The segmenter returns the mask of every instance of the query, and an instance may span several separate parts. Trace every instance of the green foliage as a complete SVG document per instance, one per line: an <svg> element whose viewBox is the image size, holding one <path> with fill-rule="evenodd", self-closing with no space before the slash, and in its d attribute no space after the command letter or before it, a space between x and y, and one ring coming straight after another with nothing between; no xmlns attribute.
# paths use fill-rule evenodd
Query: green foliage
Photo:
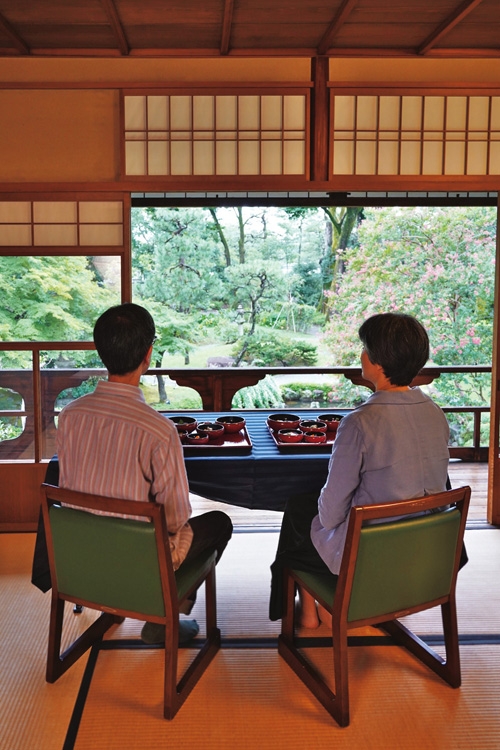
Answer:
<svg viewBox="0 0 500 750"><path fill-rule="evenodd" d="M20 418L12 418L0 417L0 441L13 439L19 436L23 432L23 428L22 423Z"/></svg>
<svg viewBox="0 0 500 750"><path fill-rule="evenodd" d="M326 319L324 314L312 306L298 303L292 299L288 304L284 304L278 313L264 314L260 315L259 319L260 325L280 330L290 330L307 333L314 327L320 329L325 325Z"/></svg>
<svg viewBox="0 0 500 750"><path fill-rule="evenodd" d="M254 386L243 388L234 395L232 403L232 409L239 410L237 409L274 408L284 408L285 404L282 398L280 389L273 377L267 374L264 379Z"/></svg>
<svg viewBox="0 0 500 750"><path fill-rule="evenodd" d="M228 311L211 310L207 312L201 312L197 314L192 323L202 340L209 342L215 340L222 342L223 344L230 343L234 343L238 337L238 326L236 320L236 314L233 312L228 320Z"/></svg>
<svg viewBox="0 0 500 750"><path fill-rule="evenodd" d="M243 360L255 366L314 366L317 361L317 347L305 341L284 339L276 334L263 330L241 342L235 347L234 354L237 359L244 350Z"/></svg>
<svg viewBox="0 0 500 750"><path fill-rule="evenodd" d="M22 398L20 394L13 390L6 388L0 388L0 410L16 410L22 408Z"/></svg>
<svg viewBox="0 0 500 750"><path fill-rule="evenodd" d="M334 378L328 398L332 405L351 407L355 407L367 400L372 391L367 387L354 385L347 379L343 377Z"/></svg>
<svg viewBox="0 0 500 750"><path fill-rule="evenodd" d="M62 408L65 404L86 394L94 392L98 381L105 378L97 376L90 376L87 380L83 381L80 385L72 388L66 389L59 394L55 404L56 408Z"/></svg>
<svg viewBox="0 0 500 750"><path fill-rule="evenodd" d="M188 313L205 310L213 305L214 300L219 301L223 295L223 288L219 277L224 264L220 249L207 222L205 209L150 208L145 209L133 209L132 248L132 263L134 279L134 295L143 300L153 300L178 313Z"/></svg>
<svg viewBox="0 0 500 750"><path fill-rule="evenodd" d="M241 304L243 308L249 312L251 328L259 321L263 313L279 310L288 298L288 282L283 273L283 268L278 262L258 260L225 268L224 279L227 288L228 298L234 301L236 305Z"/></svg>
<svg viewBox="0 0 500 750"><path fill-rule="evenodd" d="M331 384L315 383L300 383L289 383L285 386L282 386L281 391L285 401L311 401L312 399L317 400L316 394L321 394L318 400L325 401L331 401Z"/></svg>
<svg viewBox="0 0 500 750"><path fill-rule="evenodd" d="M162 312L165 326L177 325L169 337L177 341L177 351L186 351L200 343L233 342L238 336L237 308L240 304L244 310L246 333L252 335L257 325L276 325L295 331L307 331L311 325L323 325L324 319L315 314L315 307L321 299L322 281L318 257L323 247L324 218L318 223L317 210L308 210L294 219L280 209L260 208L227 209L149 208L133 209L132 254L134 299L143 303L153 312L157 323ZM174 347L165 343L165 352L173 353ZM184 330L181 330L179 316L183 316Z"/></svg>
<svg viewBox="0 0 500 750"><path fill-rule="evenodd" d="M158 390L154 382L154 378L147 376L142 378L140 386L148 404L157 410L164 411L168 414L178 412L185 410L202 409L202 401L200 396L194 389L186 387L179 387L167 378L165 378L165 383L168 399L168 405L158 400Z"/></svg>
<svg viewBox="0 0 500 750"><path fill-rule="evenodd" d="M366 218L357 231L358 244L344 252L344 273L337 279L338 285L327 294L330 322L324 338L331 351L335 364L346 365L359 363L360 344L357 333L359 325L372 314L394 310L413 314L423 323L429 334L431 345L431 362L437 365L464 364L490 364L493 326L496 211L489 208L434 208L398 209L366 209ZM489 405L491 380L488 374L444 374L428 388L431 396L442 406ZM463 445L472 444L473 420L469 414L448 414L453 444Z"/></svg>
<svg viewBox="0 0 500 750"><path fill-rule="evenodd" d="M416 315L428 329L431 341L431 364L490 364L493 318L496 211L492 208L394 208L368 209L333 207L280 209L278 208L161 208L133 209L132 234L133 296L153 313L157 327L153 364L169 363L205 366L208 356L227 355L235 341L235 356L245 362L269 366L312 366L318 362L341 365L359 364L360 346L356 330L364 319L375 312L402 310ZM119 290L101 257L0 257L1 304L0 309L0 340L89 340L96 317L107 307L118 302ZM432 396L442 405L488 404L490 393L490 375L443 375L432 386ZM43 367L64 366L64 359L77 367L102 367L96 352L41 352ZM327 396L332 405L353 406L363 401L370 393L338 377ZM10 351L0 354L0 366L31 368L30 353ZM459 441L470 440L472 419L452 416L453 432ZM324 332L319 349L302 338ZM190 395L178 408L199 408ZM254 399L261 405L270 401L260 392ZM240 303L245 314L242 322L236 312ZM78 396L88 387L84 385L70 393ZM271 407L275 407L281 396L276 393ZM254 404L253 396L246 394L246 402Z"/></svg>
<svg viewBox="0 0 500 750"><path fill-rule="evenodd" d="M317 260L312 260L299 263L297 267L298 282L295 287L295 293L300 303L316 308L321 304L323 293L323 277L321 271L321 267Z"/></svg>
<svg viewBox="0 0 500 750"><path fill-rule="evenodd" d="M0 281L2 289L2 304L0 308L0 339L18 341L41 341L90 340L95 319L104 309L117 301L117 294L104 287L100 278L90 259L84 257L58 256L5 256L0 258ZM3 352L0 360L3 367L30 367L30 355L23 352ZM53 355L42 355L42 364Z"/></svg>
<svg viewBox="0 0 500 750"><path fill-rule="evenodd" d="M366 209L366 219L358 229L359 245L346 251L344 272L336 288L328 294L330 322L325 337L338 365L358 363L360 347L357 330L363 319L375 313L396 310L407 312L419 318L429 332L431 343L431 362L438 364L482 364L491 362L494 287L495 210L486 208L406 209Z"/></svg>

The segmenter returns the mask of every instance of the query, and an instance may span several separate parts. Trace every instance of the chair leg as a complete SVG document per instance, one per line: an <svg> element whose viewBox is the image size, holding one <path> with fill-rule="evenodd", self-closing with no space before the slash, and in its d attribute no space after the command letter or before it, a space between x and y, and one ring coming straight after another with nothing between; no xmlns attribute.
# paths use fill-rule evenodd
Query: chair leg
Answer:
<svg viewBox="0 0 500 750"><path fill-rule="evenodd" d="M452 687L457 688L461 686L461 672L458 631L456 605L455 598L441 606L441 610L446 653L447 681Z"/></svg>
<svg viewBox="0 0 500 750"><path fill-rule="evenodd" d="M173 719L177 712L212 660L220 647L221 639L220 631L217 627L216 593L215 582L215 565L213 565L205 581L206 621L207 639L177 684L176 683L178 647L178 626L174 624L171 628L167 625L166 629L165 652L165 672L164 715L165 719Z"/></svg>
<svg viewBox="0 0 500 750"><path fill-rule="evenodd" d="M46 681L51 683L58 679L61 673L59 660L64 610L64 600L59 599L53 592L51 604L51 608L49 630L49 637L47 661L46 672Z"/></svg>
<svg viewBox="0 0 500 750"><path fill-rule="evenodd" d="M441 605L446 653L446 659L444 659L432 649L421 639L397 620L380 623L379 627L391 635L398 644L403 646L433 671L453 688L458 688L461 683L460 662L458 632L455 602L450 602Z"/></svg>
<svg viewBox="0 0 500 750"><path fill-rule="evenodd" d="M167 719L172 719L178 711L180 704L178 699L177 682L178 642L178 616L171 617L171 621L166 623L165 631L164 678L164 717Z"/></svg>
<svg viewBox="0 0 500 750"><path fill-rule="evenodd" d="M213 566L205 581L205 612L206 618L207 638L213 635L216 641L218 637L220 643L220 632L217 627L217 615L216 592L216 583L215 566Z"/></svg>
<svg viewBox="0 0 500 750"><path fill-rule="evenodd" d="M104 633L119 619L110 614L104 613L71 644L62 654L60 653L65 601L57 596L57 592L53 591L49 631L49 639L46 672L46 681L50 683L54 682L65 672L93 645L102 638Z"/></svg>
<svg viewBox="0 0 500 750"><path fill-rule="evenodd" d="M335 682L336 712L334 716L341 727L349 725L350 718L349 709L348 659L348 642L347 631L345 627L340 627L339 622L334 620L332 631L333 661L333 666Z"/></svg>
<svg viewBox="0 0 500 750"><path fill-rule="evenodd" d="M314 667L306 659L297 647L295 637L295 582L291 575L287 575L285 582L285 609L282 621L282 629L278 641L278 652L295 673L340 726L344 727L349 725L349 707L347 657L347 633L334 628L333 637L333 668L335 683L335 693L331 690Z"/></svg>

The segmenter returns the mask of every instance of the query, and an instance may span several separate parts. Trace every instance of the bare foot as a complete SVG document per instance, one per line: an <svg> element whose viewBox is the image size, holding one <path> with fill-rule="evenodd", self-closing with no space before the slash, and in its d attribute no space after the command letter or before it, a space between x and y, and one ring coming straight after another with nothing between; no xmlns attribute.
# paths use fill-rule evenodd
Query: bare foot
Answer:
<svg viewBox="0 0 500 750"><path fill-rule="evenodd" d="M299 589L299 598L296 615L297 623L299 627L310 629L317 629L320 624L315 599L301 589Z"/></svg>
<svg viewBox="0 0 500 750"><path fill-rule="evenodd" d="M302 613L301 613L299 608L299 610L297 619L297 623L299 627L309 629L316 629L319 627L320 623L318 616L314 617L315 616L306 616Z"/></svg>

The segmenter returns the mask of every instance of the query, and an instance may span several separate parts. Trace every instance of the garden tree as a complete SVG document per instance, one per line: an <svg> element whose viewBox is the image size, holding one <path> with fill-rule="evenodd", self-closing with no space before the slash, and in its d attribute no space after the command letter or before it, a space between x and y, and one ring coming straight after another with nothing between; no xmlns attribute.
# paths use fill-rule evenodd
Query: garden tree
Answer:
<svg viewBox="0 0 500 750"><path fill-rule="evenodd" d="M283 276L280 264L268 262L264 263L256 261L229 267L225 272L226 281L237 304L241 304L248 317L248 323L242 343L241 349L237 355L236 366L243 360L247 347L254 335L259 317L267 311L275 309L277 301L286 299L287 289L287 283Z"/></svg>
<svg viewBox="0 0 500 750"><path fill-rule="evenodd" d="M232 408L236 410L245 409L284 408L285 406L279 386L272 376L266 375L264 379L258 382L255 386L251 386L240 389L233 397Z"/></svg>
<svg viewBox="0 0 500 750"><path fill-rule="evenodd" d="M365 210L366 217L358 229L359 246L348 249L345 255L345 269L336 292L327 294L331 320L324 336L336 365L358 364L360 347L357 331L363 320L372 314L389 311L402 311L418 317L429 332L431 344L431 361L437 365L468 364L491 364L494 295L495 209L483 208L389 208ZM489 377L456 375L447 383L443 376L432 384L438 399L451 405L455 403L482 404L489 402Z"/></svg>
<svg viewBox="0 0 500 750"><path fill-rule="evenodd" d="M133 252L132 258L134 293L143 299L154 299L179 312L189 313L209 309L220 300L223 293L220 277L223 267L220 256L220 249L206 220L206 212L202 209L149 208L141 210L134 208L132 239Z"/></svg>
<svg viewBox="0 0 500 750"><path fill-rule="evenodd" d="M91 340L94 321L102 311L118 301L116 293L105 288L90 259L78 256L9 256L0 258L0 278L2 293L2 303L0 307L0 339L16 341L40 341ZM30 366L30 355L23 352L2 352L1 362L3 367ZM71 352L75 364L89 365L95 358L88 352ZM53 366L53 354L42 352L41 359L44 366Z"/></svg>
<svg viewBox="0 0 500 750"><path fill-rule="evenodd" d="M211 207L207 209L211 215L213 220L216 231L223 246L225 262L226 266L231 266L231 252L228 241L225 234L224 230L220 222L218 217L216 208Z"/></svg>
<svg viewBox="0 0 500 750"><path fill-rule="evenodd" d="M324 251L320 261L323 278L323 292L335 292L338 287L340 280L345 268L345 252L349 245L354 228L361 220L363 213L363 207L339 206L322 206L318 208L292 207L285 209L288 215L300 220L305 213L322 211L326 219L324 226ZM325 310L327 306L322 296L319 308Z"/></svg>
<svg viewBox="0 0 500 750"><path fill-rule="evenodd" d="M323 299L323 277L321 265L321 259L324 253L323 225L318 220L317 210L301 210L296 217L291 215L287 209L281 209L279 213L280 249L279 257L285 268L294 272L293 282L290 286L290 294L295 303L293 312L295 323L303 317L304 325L298 327L305 331L314 323L323 327L326 318L316 312L321 308Z"/></svg>
<svg viewBox="0 0 500 750"><path fill-rule="evenodd" d="M155 300L140 300L152 315L155 321L156 337L153 348L152 366L161 369L165 353L172 354L181 353L185 359L185 365L189 364L189 355L193 347L192 337L193 333L190 321L174 313L165 306L153 301ZM157 373L158 394L160 403L170 403L165 388L165 378Z"/></svg>
<svg viewBox="0 0 500 750"><path fill-rule="evenodd" d="M317 347L309 342L296 339L285 339L267 329L263 329L255 333L252 337L248 337L239 345L235 349L235 354L238 362L245 361L254 366L273 367L315 366L317 362Z"/></svg>
<svg viewBox="0 0 500 750"><path fill-rule="evenodd" d="M255 209L207 209L212 216L218 237L224 249L224 257L242 259L241 247L245 249L244 255L246 262L279 262L288 282L288 293L284 299L277 300L275 318L279 317L281 326L288 324L287 327L305 329L312 324L316 302L322 298L322 291L318 261L321 251L321 236L317 221L311 213L303 214L296 219L289 215L282 209L268 207ZM231 305L231 296L227 301Z"/></svg>
<svg viewBox="0 0 500 750"><path fill-rule="evenodd" d="M207 341L215 339L227 342L236 340L235 316L238 304L242 303L249 317L248 335L253 335L260 305L261 324L279 323L282 328L289 324L302 330L310 326L314 316L314 305L308 305L300 295L308 277L313 279L319 245L317 228L311 229L318 222L306 221L306 230L300 240L290 220L285 228L283 212L272 208L237 208L163 209L150 208L133 210L133 264L134 297L143 300L155 300L175 312L182 312L191 318L191 338L197 329L199 341L203 333ZM233 270L246 288L248 268L255 270L255 263L264 273L258 283L264 286L265 305L259 300L263 290L257 285L255 275L246 292L235 293ZM270 283L272 263L280 262L280 284ZM301 277L296 271L299 247L303 258L309 265Z"/></svg>
<svg viewBox="0 0 500 750"><path fill-rule="evenodd" d="M235 207L238 223L238 256L240 265L246 263L246 232L245 230L246 224L249 219L245 221L243 217L243 211L242 207Z"/></svg>
<svg viewBox="0 0 500 750"><path fill-rule="evenodd" d="M268 223L267 214L272 210L267 208L253 209L245 209L241 207L235 207L231 209L219 209L211 207L207 209L212 217L216 232L223 247L227 267L232 264L231 246L237 249L235 254L239 263L243 264L257 256L265 257L266 249L269 253L269 245L274 246L274 234L268 232Z"/></svg>

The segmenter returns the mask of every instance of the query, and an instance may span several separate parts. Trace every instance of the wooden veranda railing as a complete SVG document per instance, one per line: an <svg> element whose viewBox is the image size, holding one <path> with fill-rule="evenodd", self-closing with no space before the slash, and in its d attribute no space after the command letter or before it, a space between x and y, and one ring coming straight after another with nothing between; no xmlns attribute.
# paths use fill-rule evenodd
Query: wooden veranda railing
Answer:
<svg viewBox="0 0 500 750"><path fill-rule="evenodd" d="M104 370L84 368L41 368L39 352L89 350L95 349L92 342L0 342L0 351L30 351L32 356L32 369L0 369L0 387L20 393L23 401L23 409L0 411L0 417L21 418L25 421L22 434L13 439L0 441L0 461L31 460L38 462L51 456L55 448L55 418L58 412L55 405L59 394L66 389L77 387L91 376L103 375ZM187 367L181 369L153 368L147 374L168 376L179 385L191 388L199 393L205 411L229 411L236 392L245 387L255 385L267 375L341 375L356 385L371 387L362 377L360 367L305 367L243 368L219 367L198 369ZM468 461L488 461L488 447L481 445L481 415L490 411L488 406L473 406L465 404L460 406L444 407L446 413L473 413L473 431L472 446L450 447L450 453L452 457ZM491 366L463 366L425 367L414 381L413 385L429 384L444 374L459 373L491 373Z"/></svg>

